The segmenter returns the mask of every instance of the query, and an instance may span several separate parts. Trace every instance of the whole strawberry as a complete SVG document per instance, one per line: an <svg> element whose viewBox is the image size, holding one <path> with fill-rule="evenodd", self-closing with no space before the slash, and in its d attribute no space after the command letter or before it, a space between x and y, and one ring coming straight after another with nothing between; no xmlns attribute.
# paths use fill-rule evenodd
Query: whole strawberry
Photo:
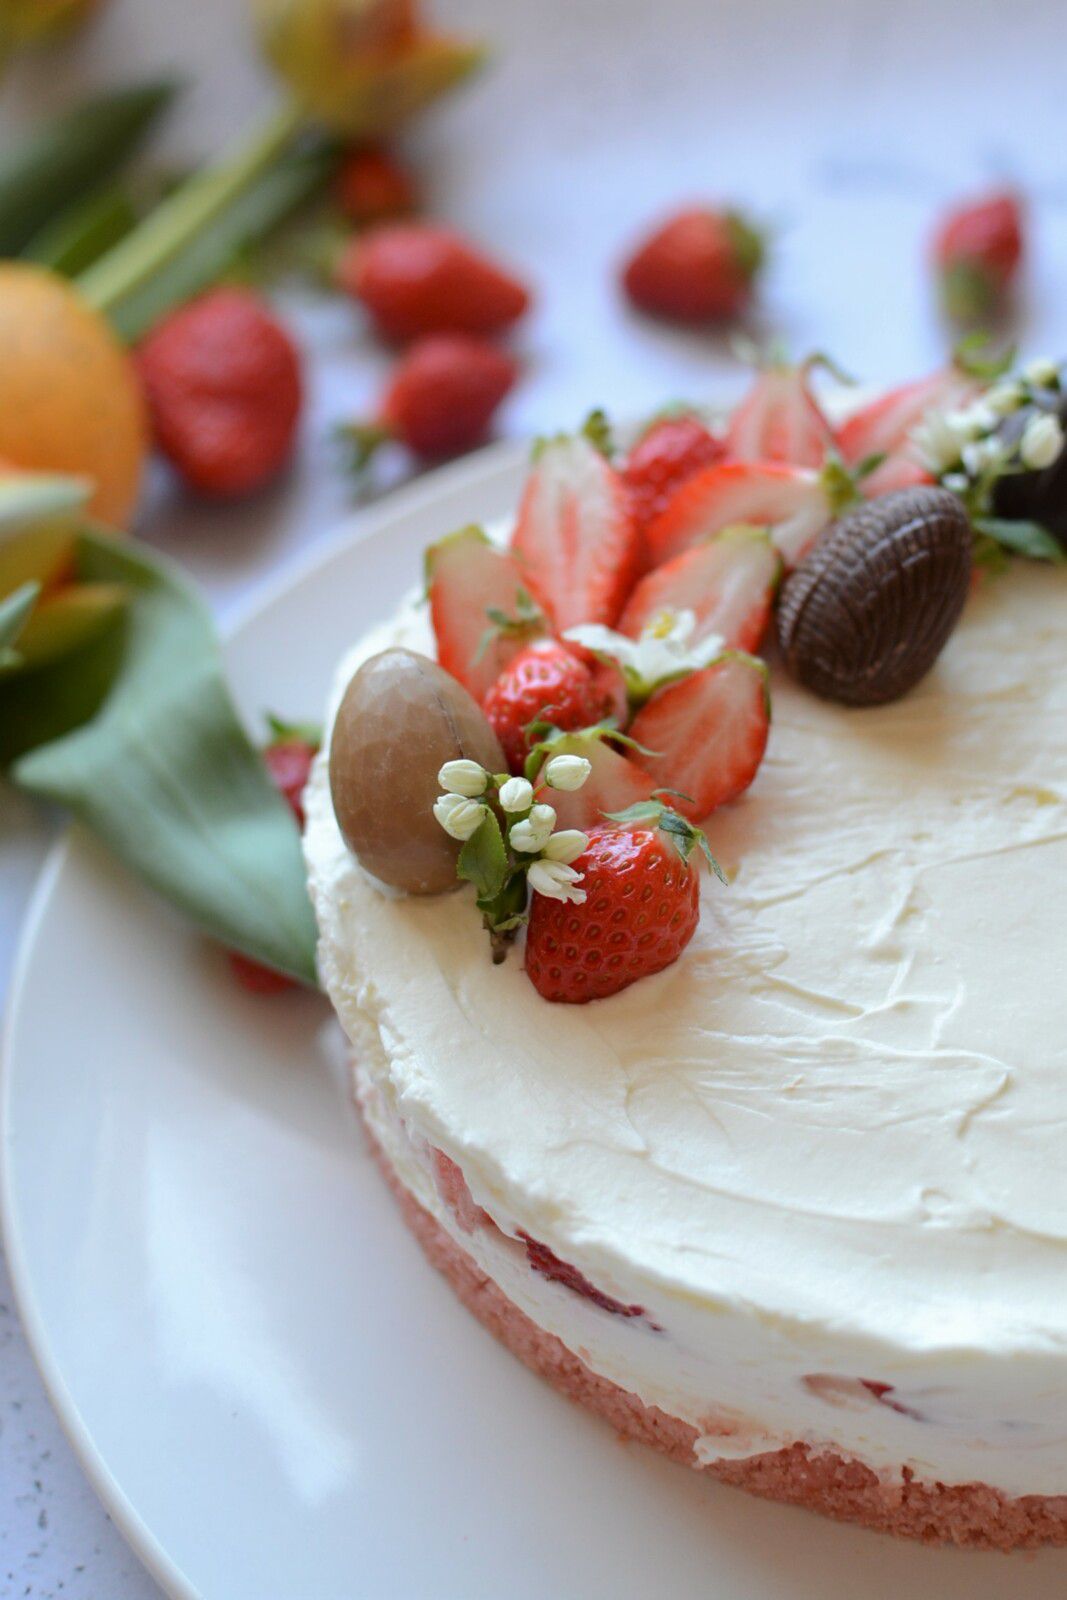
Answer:
<svg viewBox="0 0 1067 1600"><path fill-rule="evenodd" d="M298 826L303 829L305 820L303 797L319 742L317 731L292 727L273 721L275 737L263 752L264 763L276 787L290 806ZM236 951L228 951L231 973L240 986L249 992L264 996L287 992L297 987L293 979Z"/></svg>
<svg viewBox="0 0 1067 1600"><path fill-rule="evenodd" d="M384 225L352 240L342 253L336 268L337 285L362 303L379 333L389 341L403 343L431 333L450 332L491 335L507 330L526 311L531 298L525 286L455 232L431 223L413 222Z"/></svg>
<svg viewBox="0 0 1067 1600"><path fill-rule="evenodd" d="M261 487L281 471L292 454L301 407L302 389L299 356L291 338L261 296L243 288L218 288L205 293L166 317L142 342L137 355L157 445L190 487L204 495L222 498L240 497Z"/></svg>
<svg viewBox="0 0 1067 1600"><path fill-rule="evenodd" d="M525 966L532 983L547 1001L581 1004L613 995L638 980L663 970L677 959L691 939L699 921L700 878L695 863L688 858L697 845L715 866L702 833L668 808L653 800L616 815L615 824L590 828L587 848L573 863L584 899L564 901L533 894L527 934Z"/></svg>
<svg viewBox="0 0 1067 1600"><path fill-rule="evenodd" d="M488 692L483 703L488 720L498 736L512 771L520 773L537 735L531 738L526 731L530 724L542 720L567 731L589 727L618 712L620 701L625 712L625 689L618 674L604 675L611 670L590 665L565 644L546 638L526 647L509 663Z"/></svg>
<svg viewBox="0 0 1067 1600"><path fill-rule="evenodd" d="M653 421L633 446L622 469L622 476L630 493L631 502L638 525L641 530L665 507L676 489L696 472L722 459L725 453L723 445L695 414L687 411L663 416Z"/></svg>
<svg viewBox="0 0 1067 1600"><path fill-rule="evenodd" d="M356 446L356 465L362 466L380 442L393 438L424 460L442 459L474 448L484 440L496 410L517 379L518 365L513 357L485 339L463 334L434 334L416 342L400 357L384 394L377 422L349 429Z"/></svg>
<svg viewBox="0 0 1067 1600"><path fill-rule="evenodd" d="M1005 192L993 194L952 210L943 218L934 235L933 255L943 307L951 320L964 325L990 321L1004 310L1020 268L1024 247L1024 227L1022 209L1018 196Z"/></svg>
<svg viewBox="0 0 1067 1600"><path fill-rule="evenodd" d="M622 279L626 293L637 308L656 316L687 323L704 323L734 318L746 309L752 296L755 281L765 258L765 246L762 236L739 212L693 206L669 218L641 244L624 268Z"/></svg>
<svg viewBox="0 0 1067 1600"><path fill-rule="evenodd" d="M341 160L333 183L338 205L347 219L358 227L366 227L405 216L417 209L418 197L413 177L387 150L379 146L369 145L352 149Z"/></svg>

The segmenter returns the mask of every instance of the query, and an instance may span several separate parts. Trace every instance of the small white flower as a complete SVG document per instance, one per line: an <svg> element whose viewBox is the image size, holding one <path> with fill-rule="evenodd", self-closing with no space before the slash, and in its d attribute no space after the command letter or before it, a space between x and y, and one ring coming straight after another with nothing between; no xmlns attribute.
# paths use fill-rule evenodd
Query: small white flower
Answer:
<svg viewBox="0 0 1067 1600"><path fill-rule="evenodd" d="M445 763L438 772L438 783L445 792L471 798L482 795L487 787L488 775L478 763L469 759L455 759Z"/></svg>
<svg viewBox="0 0 1067 1600"><path fill-rule="evenodd" d="M964 408L947 414L946 421L961 440L976 439L989 432L998 425L998 416L985 402L983 397Z"/></svg>
<svg viewBox="0 0 1067 1600"><path fill-rule="evenodd" d="M1023 369L1023 376L1028 382L1037 387L1056 387L1058 383L1059 370L1055 361L1047 357L1039 357L1029 362Z"/></svg>
<svg viewBox="0 0 1067 1600"><path fill-rule="evenodd" d="M1002 444L996 439L989 438L974 440L964 445L962 451L962 460L967 472L974 477L979 476L986 468L994 465L1000 460L1004 452Z"/></svg>
<svg viewBox="0 0 1067 1600"><path fill-rule="evenodd" d="M1008 380L996 384L983 397L984 403L998 416L1006 415L1018 409L1024 398L1024 392L1018 383Z"/></svg>
<svg viewBox="0 0 1067 1600"><path fill-rule="evenodd" d="M582 905L586 899L586 892L576 886L583 881L583 876L571 866L561 861L539 860L529 868L528 880L532 890L555 900Z"/></svg>
<svg viewBox="0 0 1067 1600"><path fill-rule="evenodd" d="M544 846L543 853L546 859L570 864L587 849L589 844L589 836L580 830L568 829L553 833Z"/></svg>
<svg viewBox="0 0 1067 1600"><path fill-rule="evenodd" d="M1027 425L1020 443L1020 456L1025 466L1039 471L1050 466L1058 459L1064 444L1064 431L1058 417L1050 413L1043 413L1033 418Z"/></svg>
<svg viewBox="0 0 1067 1600"><path fill-rule="evenodd" d="M565 792L575 792L583 786L592 772L592 765L586 758L571 754L563 754L550 759L545 768L544 775L546 781L552 787Z"/></svg>
<svg viewBox="0 0 1067 1600"><path fill-rule="evenodd" d="M711 634L690 644L697 622L695 612L687 609L675 610L666 609L650 620L637 641L599 624L583 624L568 630L565 637L616 663L622 671L631 701L641 704L657 687L705 667L721 653L724 641L719 634Z"/></svg>
<svg viewBox="0 0 1067 1600"><path fill-rule="evenodd" d="M966 473L956 472L951 472L943 475L941 482L944 488L961 495L968 489L970 481Z"/></svg>
<svg viewBox="0 0 1067 1600"><path fill-rule="evenodd" d="M960 459L961 441L945 415L937 411L929 411L912 431L912 439L919 452L924 464L936 476L957 465Z"/></svg>
<svg viewBox="0 0 1067 1600"><path fill-rule="evenodd" d="M529 781L520 777L510 777L499 789L499 801L504 812L513 813L525 811L531 806L533 799L533 788Z"/></svg>
<svg viewBox="0 0 1067 1600"><path fill-rule="evenodd" d="M445 793L435 803L433 809L434 815L444 830L452 837L465 842L476 832L486 814L486 808L475 799L454 793Z"/></svg>
<svg viewBox="0 0 1067 1600"><path fill-rule="evenodd" d="M544 847L551 835L556 821L556 812L551 806L540 804L533 806L528 817L514 824L509 831L509 839L513 848L517 851L529 854L539 853Z"/></svg>

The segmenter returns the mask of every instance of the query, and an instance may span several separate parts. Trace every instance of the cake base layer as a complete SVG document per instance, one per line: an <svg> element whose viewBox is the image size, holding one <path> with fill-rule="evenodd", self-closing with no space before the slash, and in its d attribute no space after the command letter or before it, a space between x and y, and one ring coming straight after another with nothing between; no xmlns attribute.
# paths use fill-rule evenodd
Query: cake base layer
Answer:
<svg viewBox="0 0 1067 1600"><path fill-rule="evenodd" d="M694 1456L697 1428L650 1405L595 1372L511 1302L403 1185L368 1130L367 1139L405 1220L432 1265L445 1277L462 1302L513 1354L565 1396L602 1416L621 1436L652 1446L672 1459L761 1497L805 1507L826 1516L928 1543L953 1543L966 1547L1004 1551L1067 1543L1067 1496L1010 1498L984 1483L949 1486L917 1480L905 1469L899 1482L889 1484L860 1462L829 1452L814 1453L803 1443L741 1460L701 1463Z"/></svg>

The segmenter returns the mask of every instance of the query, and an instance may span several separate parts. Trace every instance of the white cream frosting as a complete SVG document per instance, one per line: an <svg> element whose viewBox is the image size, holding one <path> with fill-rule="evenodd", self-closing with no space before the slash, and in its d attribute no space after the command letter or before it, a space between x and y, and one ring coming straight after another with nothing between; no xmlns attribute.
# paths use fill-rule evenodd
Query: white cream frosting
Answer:
<svg viewBox="0 0 1067 1600"><path fill-rule="evenodd" d="M1067 576L1024 562L974 595L935 672L902 702L858 713L818 701L774 670L774 721L766 761L747 797L710 819L711 844L733 879L728 890L705 878L700 929L676 966L608 1000L577 1008L544 1003L523 974L520 948L495 968L467 890L427 901L383 896L346 851L332 815L324 758L309 788L307 850L324 982L356 1049L368 1114L405 1180L520 1305L604 1374L701 1429L700 1458L749 1454L797 1439L832 1444L882 1470L958 1482L980 1479L1011 1493L1067 1494L1067 946L1062 891L1067 882ZM645 1306L647 1319L616 1318L531 1272L519 1247L488 1230L461 1236L418 1162L424 1139L448 1152L505 1234L524 1229L621 1301ZM431 650L426 616L411 605L341 665L335 700L358 660L393 641ZM859 1380L893 1385L893 1405L880 1402Z"/></svg>

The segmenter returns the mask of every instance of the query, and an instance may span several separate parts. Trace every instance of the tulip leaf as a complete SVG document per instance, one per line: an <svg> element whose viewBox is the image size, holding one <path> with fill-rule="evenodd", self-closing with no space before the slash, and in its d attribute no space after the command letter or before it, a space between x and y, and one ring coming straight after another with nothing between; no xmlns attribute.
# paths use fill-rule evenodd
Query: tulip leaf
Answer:
<svg viewBox="0 0 1067 1600"><path fill-rule="evenodd" d="M260 754L250 742L226 688L218 646L207 611L177 572L157 556L87 531L75 541L75 581L125 586L127 605L101 639L46 668L0 684L0 760L20 739L24 751L10 768L15 783L34 796L64 804L129 867L217 939L308 984L315 984L315 925L306 890L299 835L290 810L271 782Z"/></svg>
<svg viewBox="0 0 1067 1600"><path fill-rule="evenodd" d="M0 601L0 672L21 664L21 656L14 646L36 603L40 590L39 584L29 581Z"/></svg>
<svg viewBox="0 0 1067 1600"><path fill-rule="evenodd" d="M173 80L160 80L108 91L81 103L42 124L28 139L0 152L0 256L18 254L51 219L130 158L174 96L178 86Z"/></svg>

